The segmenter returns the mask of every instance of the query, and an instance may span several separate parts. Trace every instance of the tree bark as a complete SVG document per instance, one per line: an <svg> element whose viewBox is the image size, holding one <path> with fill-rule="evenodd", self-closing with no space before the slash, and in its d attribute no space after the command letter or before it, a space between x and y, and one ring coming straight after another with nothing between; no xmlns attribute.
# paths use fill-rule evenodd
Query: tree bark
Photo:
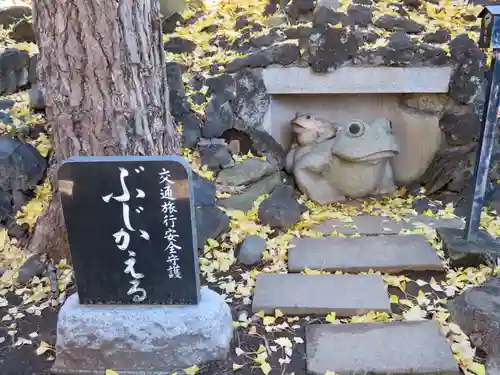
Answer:
<svg viewBox="0 0 500 375"><path fill-rule="evenodd" d="M47 118L52 127L54 148L53 163L48 176L53 179L53 198L49 208L39 219L29 249L34 252L45 252L56 258L67 255L68 249L55 175L59 164L68 157L78 155L161 155L177 153L179 141L169 109L169 102L164 52L162 46L162 36L159 0L33 0L33 19L40 51L37 68L38 78L45 101Z"/></svg>

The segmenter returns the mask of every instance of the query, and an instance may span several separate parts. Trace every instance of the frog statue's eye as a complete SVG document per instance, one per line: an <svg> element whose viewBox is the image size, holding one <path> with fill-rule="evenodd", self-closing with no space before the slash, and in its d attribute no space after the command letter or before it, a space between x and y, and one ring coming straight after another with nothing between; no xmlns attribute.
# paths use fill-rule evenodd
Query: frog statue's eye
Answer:
<svg viewBox="0 0 500 375"><path fill-rule="evenodd" d="M362 136L365 130L364 125L363 123L359 122L353 122L348 126L347 131L348 135L349 135L352 137L357 137Z"/></svg>
<svg viewBox="0 0 500 375"><path fill-rule="evenodd" d="M306 119L309 120L313 117L310 115L306 115Z"/></svg>

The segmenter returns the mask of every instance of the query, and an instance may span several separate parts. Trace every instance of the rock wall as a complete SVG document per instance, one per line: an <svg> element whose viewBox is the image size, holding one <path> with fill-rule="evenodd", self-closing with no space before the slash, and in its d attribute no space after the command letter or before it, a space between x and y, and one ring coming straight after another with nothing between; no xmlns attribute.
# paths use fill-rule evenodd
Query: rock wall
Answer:
<svg viewBox="0 0 500 375"><path fill-rule="evenodd" d="M235 129L246 134L249 148L258 155L271 155L281 168L286 150L264 127L272 99L262 79L262 69L269 67L307 67L317 73L330 72L345 66L433 67L449 66L453 69L447 94L401 94L397 99L400 122L405 124L400 131L403 153L393 164L401 184L421 183L431 193L446 191L454 195L464 192L471 182L477 139L479 135L486 57L466 33L454 36L445 28L429 31L427 27L408 16L408 11L420 6L408 2L381 13L380 3L369 0L355 0L349 5L337 8L337 1L323 1L295 0L286 5L285 12L279 12L279 4L271 1L267 8L268 13L278 10L273 16L274 27L264 26L243 16L237 19L234 27L241 35L233 41L216 34L211 42L220 49L245 54L223 65L211 65L208 73L192 74L186 84L188 95L182 83L183 66L173 63L169 66L173 115L183 126L185 147L196 147L201 138L205 143L223 139L228 143L232 141L230 134ZM164 45L168 52L188 56L200 48L193 41L174 36ZM189 103L194 103L204 109L195 113ZM473 25L474 18L467 16ZM219 143L218 149L226 147ZM202 156L206 151L201 147Z"/></svg>
<svg viewBox="0 0 500 375"><path fill-rule="evenodd" d="M448 94L404 94L392 100L398 108L400 123L411 124L399 132L404 151L394 164L400 183L407 184L415 180L432 192L447 191L453 195L462 194L470 186L484 98L482 97L485 69L485 56L466 32L461 34L443 27L428 27L425 19L419 19L425 4L434 4L426 1L380 2L361 0L346 2L331 0L312 1L308 0L278 1L271 0L264 10L266 23L256 20L255 14L241 11L229 30L213 21L207 10L191 11L187 19L176 13L164 21L164 31L172 34L166 38L164 48L171 62L167 66L172 114L183 130L183 143L186 148L198 148L204 162L215 172L230 166L233 154L250 151L257 155L267 155L278 172L282 170L287 146L268 133L265 126L272 100L262 77L262 70L268 67L303 67L317 73L331 72L347 66L392 67L452 67ZM25 51L9 49L0 53L0 92L7 94L32 86L33 105L42 108L36 88L36 56ZM0 9L0 20L10 26L17 25L29 11L28 7ZM465 32L478 31L474 17L458 9L455 15L459 23L469 22ZM500 179L500 143L496 146L492 172L492 182ZM196 66L192 63L201 59L214 62ZM210 60L215 54L228 57L219 61ZM18 35L19 40L29 41L34 38ZM197 34L201 42L189 36Z"/></svg>

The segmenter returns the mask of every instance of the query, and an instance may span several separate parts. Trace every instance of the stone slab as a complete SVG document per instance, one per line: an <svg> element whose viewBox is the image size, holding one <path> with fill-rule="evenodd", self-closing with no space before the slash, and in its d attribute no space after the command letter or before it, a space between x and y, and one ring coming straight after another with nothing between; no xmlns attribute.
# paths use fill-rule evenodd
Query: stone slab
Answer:
<svg viewBox="0 0 500 375"><path fill-rule="evenodd" d="M500 256L500 243L496 240L487 232L483 230L479 230L477 241L466 241L463 237L465 232L461 229L441 227L437 229L437 233L443 244L443 249L448 257L452 267L462 267L477 266L481 264L488 264L495 265Z"/></svg>
<svg viewBox="0 0 500 375"><path fill-rule="evenodd" d="M228 352L233 331L231 311L221 295L205 287L201 289L201 299L199 305L173 306L147 305L79 305L77 293L70 296L63 305L58 315L56 350L56 359L51 373L63 375L89 375L104 374L106 369L111 369L122 375L170 375L173 371L214 360L224 359Z"/></svg>
<svg viewBox="0 0 500 375"><path fill-rule="evenodd" d="M443 271L444 267L437 253L423 236L418 235L382 236L370 237L342 238L338 237L310 238L296 238L290 243L295 246L288 251L288 266L290 272L300 272L306 268L326 271L363 272L370 270L392 273L404 271Z"/></svg>
<svg viewBox="0 0 500 375"><path fill-rule="evenodd" d="M336 219L330 220L326 220L312 228L314 230L324 234L328 235L335 231L345 235L352 235L358 233L364 235L398 234L401 230L406 229L411 230L417 228L420 224L424 224L434 228L443 227L464 228L463 220L459 218L447 219L441 219L423 215L418 215L405 217L406 220L397 221L386 217L364 214L352 217L353 222L346 222Z"/></svg>
<svg viewBox="0 0 500 375"><path fill-rule="evenodd" d="M323 375L328 371L332 371L340 375L349 374L422 374L456 375L460 374L459 368L446 339L442 334L438 323L434 321L409 321L406 322L336 324L310 325L306 327L306 350L308 374Z"/></svg>
<svg viewBox="0 0 500 375"><path fill-rule="evenodd" d="M452 67L448 66L440 67L341 67L332 72L322 74L313 72L310 68L298 67L289 67L285 68L275 67L264 69L263 74L263 80L269 94L366 94L375 93L379 94L388 93L448 93Z"/></svg>
<svg viewBox="0 0 500 375"><path fill-rule="evenodd" d="M253 312L263 311L269 314L274 313L275 308L281 310L284 314L293 315L326 314L334 311L339 316L351 316L364 314L370 311L385 312L390 312L390 303L386 287L380 275L316 275L294 274L260 274L257 276L252 308Z"/></svg>
<svg viewBox="0 0 500 375"><path fill-rule="evenodd" d="M494 355L500 357L500 277L493 277L482 285L473 287L466 290L461 294L449 302L449 311L454 322L459 325L466 335L470 336L473 345L482 350L489 355Z"/></svg>

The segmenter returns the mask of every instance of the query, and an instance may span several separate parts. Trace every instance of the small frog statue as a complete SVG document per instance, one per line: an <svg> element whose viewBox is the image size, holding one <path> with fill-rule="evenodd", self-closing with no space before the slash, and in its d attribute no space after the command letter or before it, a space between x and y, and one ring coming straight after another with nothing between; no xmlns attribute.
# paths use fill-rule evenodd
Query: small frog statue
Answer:
<svg viewBox="0 0 500 375"><path fill-rule="evenodd" d="M396 190L390 161L400 150L392 130L391 122L385 118L378 118L369 124L359 120L354 120L342 125L309 115L297 113L291 124L295 139L286 157L286 169L288 173L293 173L299 190L317 203L324 205L332 203L345 201L346 197L357 198L379 195L390 194Z"/></svg>

